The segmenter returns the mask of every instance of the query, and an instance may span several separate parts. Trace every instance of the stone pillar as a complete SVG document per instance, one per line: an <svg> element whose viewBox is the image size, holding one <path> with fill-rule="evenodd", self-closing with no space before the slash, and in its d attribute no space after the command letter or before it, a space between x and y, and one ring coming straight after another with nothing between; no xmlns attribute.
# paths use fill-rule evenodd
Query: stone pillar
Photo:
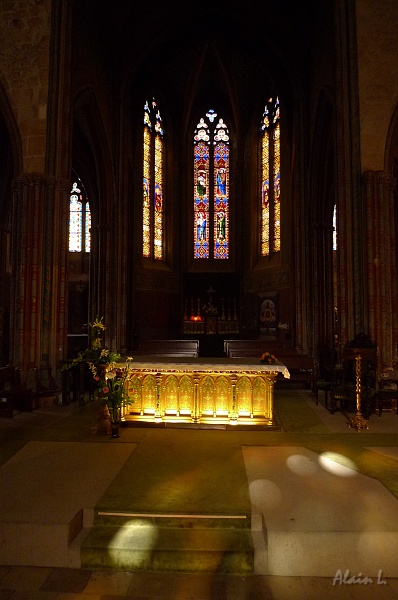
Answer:
<svg viewBox="0 0 398 600"><path fill-rule="evenodd" d="M11 228L13 233L12 240L12 266L13 278L11 294L11 335L12 339L10 360L14 365L26 370L38 365L40 354L40 325L43 277L42 263L43 247L43 221L44 187L43 176L37 173L23 175L13 182L13 204Z"/></svg>
<svg viewBox="0 0 398 600"><path fill-rule="evenodd" d="M336 77L335 81L336 93L336 140L337 144L336 163L336 191L338 248L337 257L338 296L339 338L343 343L349 340L365 328L363 300L364 296L363 259L362 203L360 185L360 154L358 88L355 21L355 3L348 3L344 0L336 0L334 7L335 11L336 51Z"/></svg>
<svg viewBox="0 0 398 600"><path fill-rule="evenodd" d="M10 361L24 371L42 366L50 366L54 375L66 343L65 297L66 291L66 263L68 236L68 208L69 182L61 182L58 186L52 178L46 180L40 173L20 175L13 183L13 203L11 227L13 232L12 245L11 336L12 340Z"/></svg>
<svg viewBox="0 0 398 600"><path fill-rule="evenodd" d="M11 237L9 228L3 225L0 228L0 365L6 365L9 361L9 315L7 307L9 306L10 296L10 290L11 270L9 262L10 258L10 250L9 246Z"/></svg>
<svg viewBox="0 0 398 600"><path fill-rule="evenodd" d="M396 181L389 175L381 171L368 171L363 174L364 190L364 201L366 213L366 240L364 250L366 259L365 275L368 282L367 293L367 306L369 325L369 333L379 347L379 363L385 363L391 367L397 353L398 331L398 320L395 237L394 226L394 208L393 197Z"/></svg>

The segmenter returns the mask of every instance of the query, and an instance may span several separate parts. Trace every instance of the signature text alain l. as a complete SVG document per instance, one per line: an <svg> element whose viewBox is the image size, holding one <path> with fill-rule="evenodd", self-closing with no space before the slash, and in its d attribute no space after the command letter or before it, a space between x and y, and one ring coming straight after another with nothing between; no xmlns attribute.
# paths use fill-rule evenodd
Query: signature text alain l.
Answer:
<svg viewBox="0 0 398 600"><path fill-rule="evenodd" d="M333 585L352 585L357 584L364 585L373 584L374 580L370 577L364 576L360 573L356 576L351 576L348 569L343 572L340 568L336 573L333 579ZM383 570L379 569L376 581L374 582L378 585L386 585L386 580L382 576L382 571Z"/></svg>

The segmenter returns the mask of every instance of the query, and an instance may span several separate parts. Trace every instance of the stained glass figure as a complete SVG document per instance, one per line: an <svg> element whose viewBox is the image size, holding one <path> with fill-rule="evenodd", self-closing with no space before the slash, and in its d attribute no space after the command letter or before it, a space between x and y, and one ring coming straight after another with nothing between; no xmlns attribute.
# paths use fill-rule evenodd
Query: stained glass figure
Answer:
<svg viewBox="0 0 398 600"><path fill-rule="evenodd" d="M163 193L164 183L164 173L163 169L164 159L164 134L161 116L154 99L150 105L147 101L144 106L143 158L143 256L148 258L152 257L158 260L163 260L164 203ZM153 197L153 203L150 202Z"/></svg>
<svg viewBox="0 0 398 600"><path fill-rule="evenodd" d="M221 117L216 123L215 127L211 126L217 119L217 113L211 108L206 114L206 118L202 117L197 125L194 135L194 259L208 259L212 257L216 259L228 259L229 247L229 133L226 125ZM209 228L212 221L212 230Z"/></svg>
<svg viewBox="0 0 398 600"><path fill-rule="evenodd" d="M265 107L261 124L261 244L261 256L269 256L271 252L279 252L281 243L280 202L280 181L281 177L280 168L280 110L278 97L274 100L270 98Z"/></svg>
<svg viewBox="0 0 398 600"><path fill-rule="evenodd" d="M74 182L70 193L69 210L69 252L90 252L91 246L91 235L90 231L91 225L91 216L89 203L82 193L78 186L77 182Z"/></svg>

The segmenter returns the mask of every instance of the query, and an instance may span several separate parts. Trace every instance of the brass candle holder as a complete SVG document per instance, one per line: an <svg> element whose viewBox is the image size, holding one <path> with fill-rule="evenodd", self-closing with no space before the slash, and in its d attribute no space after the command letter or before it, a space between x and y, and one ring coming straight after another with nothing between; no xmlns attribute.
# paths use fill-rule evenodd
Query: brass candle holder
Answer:
<svg viewBox="0 0 398 600"><path fill-rule="evenodd" d="M367 425L367 420L362 416L361 409L361 356L359 351L355 351L356 373L356 414L354 418L349 420L348 426L354 428L358 431L362 429L370 429Z"/></svg>

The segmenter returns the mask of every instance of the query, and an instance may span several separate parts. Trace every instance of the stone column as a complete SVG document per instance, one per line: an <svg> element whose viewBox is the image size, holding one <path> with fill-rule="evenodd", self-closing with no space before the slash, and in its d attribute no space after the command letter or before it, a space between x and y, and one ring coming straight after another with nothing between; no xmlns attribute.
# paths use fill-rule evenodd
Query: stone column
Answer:
<svg viewBox="0 0 398 600"><path fill-rule="evenodd" d="M396 266L393 195L396 182L391 176L381 171L368 171L363 174L364 190L364 201L366 213L366 239L364 250L366 263L365 268L365 276L368 282L367 291L367 309L369 325L369 333L379 347L379 362L391 366L397 352L398 332L398 320Z"/></svg>
<svg viewBox="0 0 398 600"><path fill-rule="evenodd" d="M42 282L43 223L43 204L44 188L42 175L34 173L21 175L18 179L13 182L13 205L11 225L13 233L12 240L12 270L13 274L11 296L11 336L12 340L10 361L15 365L25 370L37 366L40 354L40 325Z"/></svg>
<svg viewBox="0 0 398 600"><path fill-rule="evenodd" d="M355 4L344 0L335 0L335 29L336 77L335 81L336 95L336 140L337 144L336 163L337 180L336 187L338 250L337 274L338 280L338 307L340 331L339 339L343 342L352 339L354 335L364 329L364 312L363 299L364 295L363 260L362 206L360 184L360 153L358 87L355 21Z"/></svg>

